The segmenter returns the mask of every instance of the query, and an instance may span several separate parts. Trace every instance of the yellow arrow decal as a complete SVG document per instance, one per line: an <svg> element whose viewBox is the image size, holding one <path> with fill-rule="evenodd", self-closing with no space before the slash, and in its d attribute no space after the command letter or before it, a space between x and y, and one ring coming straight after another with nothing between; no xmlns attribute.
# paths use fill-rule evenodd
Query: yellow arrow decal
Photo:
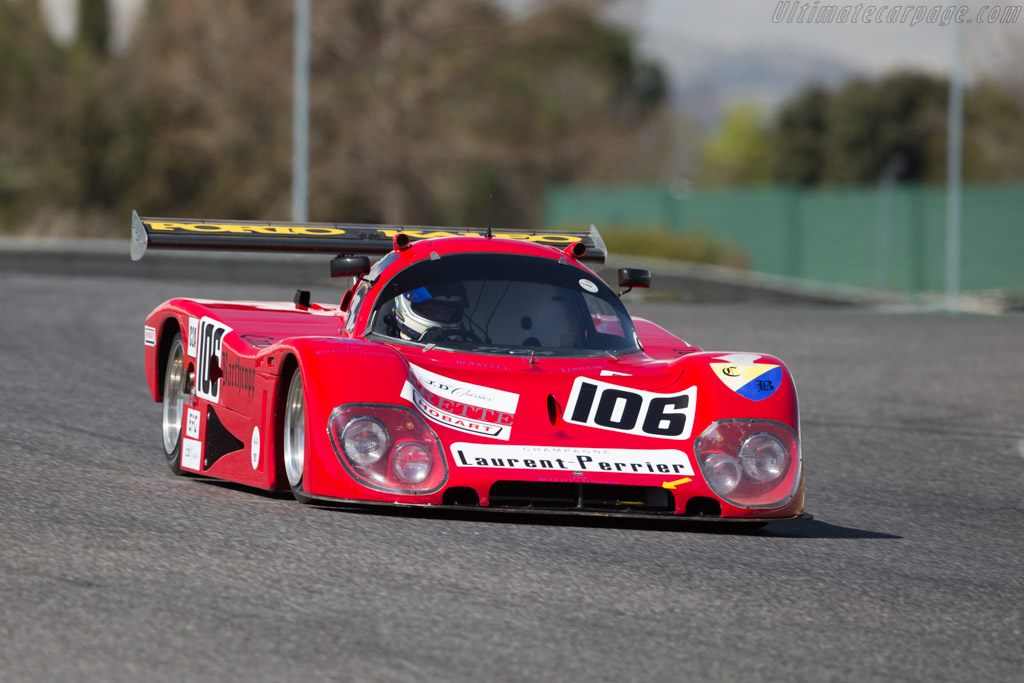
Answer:
<svg viewBox="0 0 1024 683"><path fill-rule="evenodd" d="M687 476L683 478L669 482L663 482L662 487L668 489L675 489L679 485L688 483L693 480Z"/></svg>

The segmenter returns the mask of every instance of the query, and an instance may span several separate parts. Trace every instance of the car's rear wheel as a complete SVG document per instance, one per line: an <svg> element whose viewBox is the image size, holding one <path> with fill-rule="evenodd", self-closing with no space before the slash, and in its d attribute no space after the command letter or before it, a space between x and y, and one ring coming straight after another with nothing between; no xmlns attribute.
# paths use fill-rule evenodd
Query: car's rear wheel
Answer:
<svg viewBox="0 0 1024 683"><path fill-rule="evenodd" d="M163 390L162 431L164 452L170 469L176 474L181 474L182 420L187 398L187 382L183 344L181 334L177 333L173 339L167 356Z"/></svg>
<svg viewBox="0 0 1024 683"><path fill-rule="evenodd" d="M284 467L289 486L296 500L302 503L308 503L311 499L303 490L306 460L305 447L305 427L304 396L301 370L296 368L291 378L285 402L283 430L283 451Z"/></svg>

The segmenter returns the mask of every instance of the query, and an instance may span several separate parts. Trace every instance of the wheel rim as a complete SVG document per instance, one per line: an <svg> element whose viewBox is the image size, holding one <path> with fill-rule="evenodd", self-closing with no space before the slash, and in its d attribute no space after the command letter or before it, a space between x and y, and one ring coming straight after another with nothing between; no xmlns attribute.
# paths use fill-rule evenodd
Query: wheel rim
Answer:
<svg viewBox="0 0 1024 683"><path fill-rule="evenodd" d="M296 371L291 382L286 402L284 430L284 451L285 469L290 486L294 489L298 489L301 485L304 469L304 416L302 382L300 373Z"/></svg>
<svg viewBox="0 0 1024 683"><path fill-rule="evenodd" d="M182 417L183 408L185 403L185 378L183 344L178 339L173 346L168 361L165 375L163 409L163 438L165 452L170 458L178 448L181 433Z"/></svg>

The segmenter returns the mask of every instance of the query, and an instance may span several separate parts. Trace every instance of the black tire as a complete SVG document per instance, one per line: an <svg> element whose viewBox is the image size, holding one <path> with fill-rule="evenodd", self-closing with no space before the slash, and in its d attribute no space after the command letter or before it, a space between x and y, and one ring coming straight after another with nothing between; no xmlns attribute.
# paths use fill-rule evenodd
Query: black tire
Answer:
<svg viewBox="0 0 1024 683"><path fill-rule="evenodd" d="M301 370L296 367L290 379L282 413L282 444L283 466L290 490L297 501L305 505L313 500L303 491L305 468L305 422L304 395Z"/></svg>
<svg viewBox="0 0 1024 683"><path fill-rule="evenodd" d="M187 474L181 470L182 425L187 395L187 381L184 348L180 332L173 337L166 358L163 391L162 430L164 455L172 472L177 475Z"/></svg>

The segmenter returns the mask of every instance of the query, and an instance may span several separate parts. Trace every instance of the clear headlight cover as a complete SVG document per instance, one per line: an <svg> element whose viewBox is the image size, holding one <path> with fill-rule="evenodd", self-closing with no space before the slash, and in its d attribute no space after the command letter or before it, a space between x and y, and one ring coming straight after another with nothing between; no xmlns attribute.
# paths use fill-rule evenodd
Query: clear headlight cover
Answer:
<svg viewBox="0 0 1024 683"><path fill-rule="evenodd" d="M755 481L764 483L774 481L784 474L788 465L789 456L783 443L777 438L769 434L762 433L751 436L745 439L739 449L738 458L742 466L744 475Z"/></svg>
<svg viewBox="0 0 1024 683"><path fill-rule="evenodd" d="M742 479L742 469L735 457L722 453L711 453L701 467L709 483L715 491L723 495L732 492L740 483Z"/></svg>
<svg viewBox="0 0 1024 683"><path fill-rule="evenodd" d="M362 417L351 420L344 428L341 439L342 449L351 462L357 466L364 467L372 465L388 452L389 440L387 432L380 420L370 417Z"/></svg>
<svg viewBox="0 0 1024 683"><path fill-rule="evenodd" d="M744 508L769 508L783 506L793 497L799 485L801 464L799 442L795 431L786 424L769 420L728 419L715 422L695 441L694 450L701 472L713 492L729 503Z"/></svg>
<svg viewBox="0 0 1024 683"><path fill-rule="evenodd" d="M392 459L392 469L395 476L400 480L409 484L418 484L427 479L431 471L433 463L429 451L421 444L413 442L406 442L396 446L394 455Z"/></svg>
<svg viewBox="0 0 1024 683"><path fill-rule="evenodd" d="M338 459L347 472L359 482L377 490L415 494L432 493L440 489L447 479L448 470L446 461L436 436L420 416L405 407L374 404L346 404L335 409L328 421L328 433Z"/></svg>

